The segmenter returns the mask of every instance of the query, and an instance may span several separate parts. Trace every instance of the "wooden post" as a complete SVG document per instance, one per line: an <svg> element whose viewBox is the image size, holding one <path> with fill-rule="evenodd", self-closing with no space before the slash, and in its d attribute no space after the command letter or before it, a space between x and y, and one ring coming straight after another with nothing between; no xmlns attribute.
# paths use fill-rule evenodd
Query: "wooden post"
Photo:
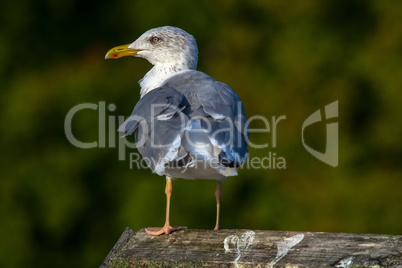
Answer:
<svg viewBox="0 0 402 268"><path fill-rule="evenodd" d="M148 235L143 229L136 233L127 227L102 264L101 268L110 267L243 267L348 267L402 267L402 236L388 235L329 233L246 230L220 230L216 231L196 230L184 230L157 237Z"/></svg>

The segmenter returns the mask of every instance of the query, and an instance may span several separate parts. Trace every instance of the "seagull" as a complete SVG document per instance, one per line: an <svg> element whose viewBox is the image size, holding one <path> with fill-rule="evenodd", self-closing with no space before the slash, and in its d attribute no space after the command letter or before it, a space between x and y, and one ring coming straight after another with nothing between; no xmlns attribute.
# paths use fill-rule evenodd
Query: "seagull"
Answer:
<svg viewBox="0 0 402 268"><path fill-rule="evenodd" d="M162 176L166 176L166 219L163 227L150 227L145 229L149 235L160 235L187 228L183 226L170 226L170 201L172 194L172 179L178 178L191 179L210 179L218 181L215 192L217 207L215 230L220 229L220 206L222 194L222 182L226 181L228 177L237 175L237 170L247 161L248 153L249 130L243 105L238 95L226 84L218 82L208 75L196 70L198 59L198 50L195 38L180 28L169 26L165 26L148 30L132 43L115 47L107 52L105 59L116 59L127 56L139 57L148 60L153 66L149 72L139 81L141 88L141 97L135 106L131 115L117 130L125 133L123 137L129 135L134 134L137 149L152 172Z"/></svg>

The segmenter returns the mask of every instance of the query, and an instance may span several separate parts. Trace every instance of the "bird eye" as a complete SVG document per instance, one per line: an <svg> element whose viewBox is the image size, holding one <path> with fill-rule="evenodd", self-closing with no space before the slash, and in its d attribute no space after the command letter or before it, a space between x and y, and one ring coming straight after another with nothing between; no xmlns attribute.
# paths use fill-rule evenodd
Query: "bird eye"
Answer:
<svg viewBox="0 0 402 268"><path fill-rule="evenodd" d="M156 44L157 43L161 41L162 40L158 37L155 36L151 38L151 42Z"/></svg>

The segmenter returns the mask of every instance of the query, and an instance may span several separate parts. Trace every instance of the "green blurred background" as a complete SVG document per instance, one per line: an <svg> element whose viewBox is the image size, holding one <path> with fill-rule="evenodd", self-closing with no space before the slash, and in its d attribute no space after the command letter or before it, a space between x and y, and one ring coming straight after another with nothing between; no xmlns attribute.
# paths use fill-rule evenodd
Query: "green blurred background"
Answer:
<svg viewBox="0 0 402 268"><path fill-rule="evenodd" d="M262 0L244 1L219 0L209 1L167 1L135 0L99 1L13 0L0 3L0 75L1 83L0 116L1 128L0 231L0 267L98 267L126 227L136 230L148 226L163 225L165 209L164 179L144 169L130 169L129 161L119 161L117 147L81 149L72 145L65 136L64 119L69 110L79 104L103 102L116 105L115 111L105 110L108 117L129 116L139 97L138 81L152 66L143 59L126 58L115 61L104 61L104 55L111 47L132 42L147 29L167 25L173 25L184 29L196 37L200 53L198 69L231 86L243 100L247 116L260 115L267 117L286 115L286 119L278 123L276 149L271 146L271 133L253 133L251 139L254 143L270 143L270 148L250 149L251 157L265 157L271 152L286 159L286 169L245 169L223 184L222 228L401 234L402 230L402 119L402 42L402 1L266 1ZM176 180L172 202L172 224L186 225L190 228L212 229L215 221L215 181L198 181ZM339 100L339 167L333 168L316 159L305 150L301 141L301 125L310 114L335 100ZM98 111L87 109L79 112L73 119L72 130L77 139L87 142L98 141ZM307 141L310 146L323 151L325 147L325 123L319 123L306 130ZM108 139L118 142L115 132ZM252 124L254 128L263 126L257 121ZM118 128L107 123L106 128Z"/></svg>

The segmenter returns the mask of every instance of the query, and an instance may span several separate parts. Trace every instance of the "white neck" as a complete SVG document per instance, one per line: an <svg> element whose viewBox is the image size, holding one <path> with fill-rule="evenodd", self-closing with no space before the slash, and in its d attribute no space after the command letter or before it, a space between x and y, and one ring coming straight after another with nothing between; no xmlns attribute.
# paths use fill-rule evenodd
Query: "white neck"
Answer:
<svg viewBox="0 0 402 268"><path fill-rule="evenodd" d="M142 97L151 90L155 88L160 84L169 76L177 72L171 65L155 65L139 82L139 83L141 87L141 93L140 91L141 97Z"/></svg>
<svg viewBox="0 0 402 268"><path fill-rule="evenodd" d="M157 88L165 80L172 75L184 70L195 70L197 65L193 63L193 64L189 66L186 64L180 65L182 64L156 64L139 82L141 89L140 93L142 98L146 94L153 89Z"/></svg>

